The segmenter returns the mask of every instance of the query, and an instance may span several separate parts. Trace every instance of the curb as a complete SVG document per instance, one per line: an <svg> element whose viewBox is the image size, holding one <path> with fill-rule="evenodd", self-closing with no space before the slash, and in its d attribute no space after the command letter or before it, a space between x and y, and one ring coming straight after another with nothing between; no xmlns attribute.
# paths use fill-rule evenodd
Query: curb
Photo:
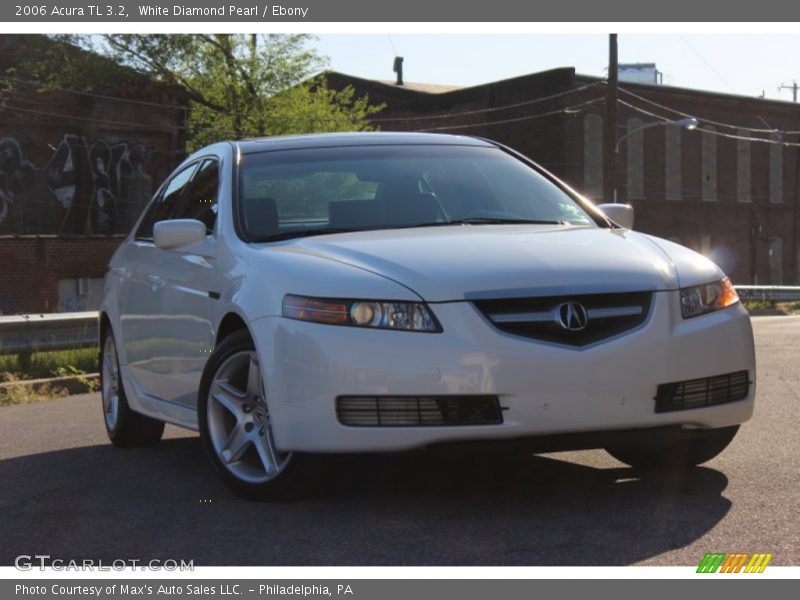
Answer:
<svg viewBox="0 0 800 600"><path fill-rule="evenodd" d="M87 374L75 375L59 377L28 380L22 380L4 383L0 383L0 390L10 389L20 387L28 388L37 393L42 393L49 387L65 388L69 394L80 394L95 391L99 385L99 373L89 373Z"/></svg>

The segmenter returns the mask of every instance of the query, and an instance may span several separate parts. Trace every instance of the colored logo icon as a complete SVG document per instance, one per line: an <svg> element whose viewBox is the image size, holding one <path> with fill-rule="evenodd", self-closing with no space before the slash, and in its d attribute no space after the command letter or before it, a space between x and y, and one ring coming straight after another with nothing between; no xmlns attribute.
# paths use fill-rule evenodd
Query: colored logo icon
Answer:
<svg viewBox="0 0 800 600"><path fill-rule="evenodd" d="M696 573L763 573L773 556L771 553L756 553L752 554L748 553L706 553L703 559L697 569Z"/></svg>

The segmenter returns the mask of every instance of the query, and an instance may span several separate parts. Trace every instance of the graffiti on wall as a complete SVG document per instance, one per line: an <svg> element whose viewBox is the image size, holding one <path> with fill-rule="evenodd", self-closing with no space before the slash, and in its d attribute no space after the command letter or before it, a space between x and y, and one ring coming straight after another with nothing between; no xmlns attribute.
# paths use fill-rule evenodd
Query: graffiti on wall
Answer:
<svg viewBox="0 0 800 600"><path fill-rule="evenodd" d="M153 186L152 163L155 151L140 143L96 141L91 144L83 137L67 133L56 146L50 146L51 154L40 168L26 157L21 144L13 137L0 138L0 234L43 234L104 235L128 232L151 195Z"/></svg>

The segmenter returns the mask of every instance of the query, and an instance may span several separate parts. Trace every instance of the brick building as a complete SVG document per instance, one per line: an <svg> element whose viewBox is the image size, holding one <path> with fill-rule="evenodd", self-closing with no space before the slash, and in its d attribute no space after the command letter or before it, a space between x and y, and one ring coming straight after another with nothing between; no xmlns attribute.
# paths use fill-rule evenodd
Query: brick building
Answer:
<svg viewBox="0 0 800 600"><path fill-rule="evenodd" d="M102 278L111 255L161 181L185 155L185 128L186 101L180 88L158 84L103 57L39 36L0 35L0 265L0 314L86 310L97 307L102 291ZM81 92L41 82L50 72L69 68L81 69ZM31 74L24 62L35 59L42 69Z"/></svg>
<svg viewBox="0 0 800 600"><path fill-rule="evenodd" d="M638 230L675 240L713 258L728 272L735 283L800 284L798 241L798 145L800 141L800 106L791 103L664 86L625 82L620 84L616 139L620 141L616 161L618 199L635 205ZM410 84L402 86L332 72L325 74L331 88L354 87L358 95L367 93L372 103L384 103L387 107L374 118L383 130L430 130L483 136L500 141L529 156L596 201L610 200L613 194L604 170L604 130L606 85L602 79L579 75L571 68L563 68L467 88L451 89ZM699 128L691 131L672 126L655 126L635 131L644 125L661 120L676 120L688 115L699 119Z"/></svg>

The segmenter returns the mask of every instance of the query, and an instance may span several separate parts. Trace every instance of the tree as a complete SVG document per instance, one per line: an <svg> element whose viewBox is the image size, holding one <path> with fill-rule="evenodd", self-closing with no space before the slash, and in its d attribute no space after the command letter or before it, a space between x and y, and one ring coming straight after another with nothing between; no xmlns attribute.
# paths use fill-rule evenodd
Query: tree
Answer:
<svg viewBox="0 0 800 600"><path fill-rule="evenodd" d="M183 88L190 102L188 141L190 151L221 139L308 132L372 130L367 118L384 107L370 105L367 96L357 98L352 87L339 91L328 88L323 78L311 76L326 66L326 61L307 46L309 35L243 35L239 34L197 35L145 35L113 34L99 37L83 36L79 40L82 46L94 49L113 58L119 63Z"/></svg>

